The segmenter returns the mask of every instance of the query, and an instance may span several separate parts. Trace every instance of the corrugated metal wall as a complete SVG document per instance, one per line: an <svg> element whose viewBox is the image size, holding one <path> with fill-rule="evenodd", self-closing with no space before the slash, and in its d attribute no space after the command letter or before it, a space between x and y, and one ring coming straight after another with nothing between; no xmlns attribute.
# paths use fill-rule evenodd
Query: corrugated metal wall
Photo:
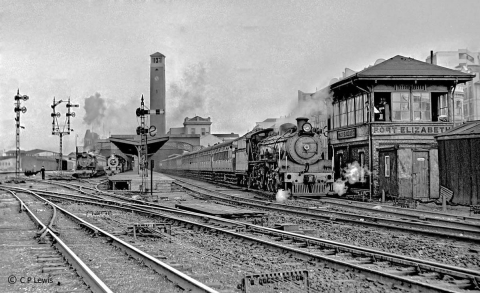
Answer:
<svg viewBox="0 0 480 293"><path fill-rule="evenodd" d="M439 146L440 183L443 186L452 190L454 194L451 202L465 205L478 204L478 193L480 190L480 138L474 139L466 139L442 140L438 142Z"/></svg>

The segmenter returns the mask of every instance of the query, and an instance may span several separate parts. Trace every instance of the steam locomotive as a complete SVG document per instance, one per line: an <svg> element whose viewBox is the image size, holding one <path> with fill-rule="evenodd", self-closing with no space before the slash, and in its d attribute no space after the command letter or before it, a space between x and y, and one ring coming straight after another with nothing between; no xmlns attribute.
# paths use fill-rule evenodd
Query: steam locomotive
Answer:
<svg viewBox="0 0 480 293"><path fill-rule="evenodd" d="M76 163L76 168L72 176L78 178L88 178L101 176L106 174L105 169L106 165L106 161L105 157L101 155L97 155L93 153L82 152L77 154Z"/></svg>
<svg viewBox="0 0 480 293"><path fill-rule="evenodd" d="M129 169L128 162L125 158L117 154L112 154L107 160L107 165L105 169L105 170L108 176L113 175L124 172Z"/></svg>
<svg viewBox="0 0 480 293"><path fill-rule="evenodd" d="M327 159L328 146L326 140L321 137L323 131L319 129L313 129L307 118L297 118L297 125L287 123L280 126L277 132L272 128L254 130L239 138L231 141L222 143L194 152L166 159L159 164L162 172L195 177L203 179L230 183L253 189L275 192L279 189L288 190L293 196L304 195L325 195L330 189L333 182L332 161Z"/></svg>

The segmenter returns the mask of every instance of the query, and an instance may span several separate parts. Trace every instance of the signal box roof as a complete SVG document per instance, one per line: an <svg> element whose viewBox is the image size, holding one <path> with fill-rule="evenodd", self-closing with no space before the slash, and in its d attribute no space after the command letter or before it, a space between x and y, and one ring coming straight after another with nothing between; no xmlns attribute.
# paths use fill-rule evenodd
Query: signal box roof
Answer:
<svg viewBox="0 0 480 293"><path fill-rule="evenodd" d="M348 77L338 81L332 84L331 87L333 89L356 80L432 80L437 81L444 80L452 81L456 80L461 83L472 80L475 76L475 75L465 73L455 70L424 62L407 57L398 55L387 60L358 72L353 74Z"/></svg>

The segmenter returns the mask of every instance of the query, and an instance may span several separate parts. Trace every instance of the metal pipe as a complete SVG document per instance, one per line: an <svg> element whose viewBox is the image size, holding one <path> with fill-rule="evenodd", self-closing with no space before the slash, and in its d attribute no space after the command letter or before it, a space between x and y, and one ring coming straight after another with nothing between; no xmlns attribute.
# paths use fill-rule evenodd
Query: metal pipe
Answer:
<svg viewBox="0 0 480 293"><path fill-rule="evenodd" d="M452 117L453 127L455 127L455 101L454 97L456 86L458 83L457 79L455 79L455 81L452 92Z"/></svg>

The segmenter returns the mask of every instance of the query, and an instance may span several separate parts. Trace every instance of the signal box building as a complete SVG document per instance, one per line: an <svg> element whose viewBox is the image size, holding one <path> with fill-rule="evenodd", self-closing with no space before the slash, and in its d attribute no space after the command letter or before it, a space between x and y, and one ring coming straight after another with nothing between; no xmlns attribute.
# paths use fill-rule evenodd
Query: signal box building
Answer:
<svg viewBox="0 0 480 293"><path fill-rule="evenodd" d="M334 156L334 169L336 178L341 176L341 168L354 161L373 172L361 187L368 188L371 194L377 196L383 191L389 196L423 199L439 197L439 180L438 149L434 136L445 132L453 127L452 118L452 95L456 85L473 79L474 75L464 73L402 56L394 57L346 77L330 85L333 101L332 127L329 136Z"/></svg>

